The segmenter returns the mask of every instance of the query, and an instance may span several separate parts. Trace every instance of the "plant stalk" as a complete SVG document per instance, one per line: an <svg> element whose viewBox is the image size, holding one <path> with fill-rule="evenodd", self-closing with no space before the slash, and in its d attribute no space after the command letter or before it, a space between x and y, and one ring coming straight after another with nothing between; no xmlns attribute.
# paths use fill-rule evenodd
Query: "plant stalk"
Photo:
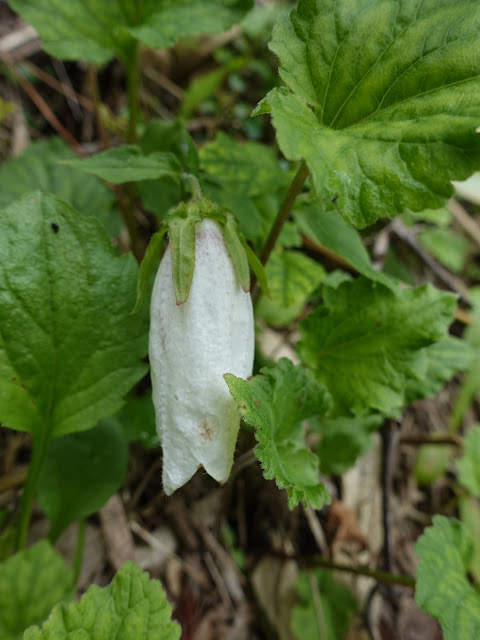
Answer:
<svg viewBox="0 0 480 640"><path fill-rule="evenodd" d="M373 578L379 582L392 585L397 585L407 587L414 588L416 582L413 577L405 575L395 574L362 566L353 566L341 563L337 563L318 555L303 559L308 566L313 567L320 567L336 571L346 572Z"/></svg>
<svg viewBox="0 0 480 640"><path fill-rule="evenodd" d="M37 437L32 437L32 454L23 494L21 500L18 525L17 528L17 537L15 547L17 551L21 550L25 545L28 533L29 526L33 504L37 491L38 482L41 470L45 457L49 440L46 429Z"/></svg>
<svg viewBox="0 0 480 640"><path fill-rule="evenodd" d="M139 55L138 44L136 41L132 46L129 54L124 60L126 72L126 76L129 112L127 134L127 142L130 144L135 144L137 137L137 124L138 114L140 77L139 70ZM139 262L141 258L138 243L138 239L135 212L135 198L134 185L131 183L126 183L124 188L125 196L125 218L130 238L130 244L132 252Z"/></svg>
<svg viewBox="0 0 480 640"><path fill-rule="evenodd" d="M299 166L296 174L291 183L285 198L274 223L271 230L264 248L260 259L262 264L266 264L282 230L283 226L290 216L296 198L302 190L304 184L310 173L310 171L307 166L305 160L302 160ZM254 300L258 294L258 287L256 287L256 276L252 274L251 288Z"/></svg>
<svg viewBox="0 0 480 640"><path fill-rule="evenodd" d="M77 537L73 566L74 578L74 585L76 585L78 581L80 574L83 562L83 557L86 535L86 518L82 518L78 520Z"/></svg>

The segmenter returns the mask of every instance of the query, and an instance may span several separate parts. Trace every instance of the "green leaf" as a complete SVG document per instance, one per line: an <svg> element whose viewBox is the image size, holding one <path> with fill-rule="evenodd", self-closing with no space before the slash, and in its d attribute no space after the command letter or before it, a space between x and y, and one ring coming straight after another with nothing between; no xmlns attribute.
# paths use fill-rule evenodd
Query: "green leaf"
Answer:
<svg viewBox="0 0 480 640"><path fill-rule="evenodd" d="M50 443L41 471L38 488L38 499L41 507L50 520L50 529L49 538L54 541L69 524L80 518L89 516L101 508L122 484L127 470L128 456L128 443L125 431L120 423L113 418L103 419L95 428L85 432L71 434L57 439Z"/></svg>
<svg viewBox="0 0 480 640"><path fill-rule="evenodd" d="M319 264L298 251L286 250L273 252L266 266L266 273L272 299L283 307L296 306L300 303L304 303L309 295L315 290L322 280L325 274L324 268Z"/></svg>
<svg viewBox="0 0 480 640"><path fill-rule="evenodd" d="M170 47L181 37L206 33L214 33L227 29L235 22L239 21L252 4L251 0L204 0L200 3L196 0L145 0L141 5L135 0L71 0L59 3L54 0L13 0L11 4L13 9L36 28L42 38L45 50L56 58L71 60L80 59L100 64L107 62L114 54L127 59L136 38L152 48Z"/></svg>
<svg viewBox="0 0 480 640"><path fill-rule="evenodd" d="M100 418L110 415L120 408L123 396L145 373L146 367L142 360L147 350L147 314L132 316L138 268L132 255L115 257L108 236L95 219L79 216L70 206L51 196L36 193L12 205L0 214L0 420L3 425L49 439L93 427Z"/></svg>
<svg viewBox="0 0 480 640"><path fill-rule="evenodd" d="M463 269L466 259L468 246L466 240L460 235L450 229L434 228L430 228L422 231L417 236L422 245L442 264L453 272L458 273Z"/></svg>
<svg viewBox="0 0 480 640"><path fill-rule="evenodd" d="M121 215L117 208L114 193L105 186L98 178L79 172L73 168L59 163L64 160L74 160L76 157L72 150L58 137L47 140L32 142L20 156L7 160L0 169L0 208L4 208L16 200L35 190L53 194L70 205L83 215L96 216L113 236L120 231L122 223Z"/></svg>
<svg viewBox="0 0 480 640"><path fill-rule="evenodd" d="M147 156L143 155L140 147L133 145L123 145L97 154L89 158L65 161L63 163L85 172L93 174L108 182L115 184L155 179L166 176L179 179L180 167L177 159L172 153L164 152L158 152L152 153Z"/></svg>
<svg viewBox="0 0 480 640"><path fill-rule="evenodd" d="M469 298L473 306L473 324L466 329L463 336L465 341L473 350L473 356L469 367L464 378L462 385L453 409L450 421L450 427L453 431L458 429L468 408L475 397L480 391L480 287L473 287L469 292Z"/></svg>
<svg viewBox="0 0 480 640"><path fill-rule="evenodd" d="M458 495L460 518L470 535L474 546L473 554L469 569L478 584L480 581L480 505L477 499L468 495Z"/></svg>
<svg viewBox="0 0 480 640"><path fill-rule="evenodd" d="M137 143L145 155L161 152L169 152L174 154L179 162L183 172L198 175L199 171L199 159L194 141L180 122L174 123L153 119L146 126L143 134ZM157 215L164 216L168 210L185 198L183 182L178 179L178 175L166 175L154 180L144 180L136 184L136 189L143 201L144 207Z"/></svg>
<svg viewBox="0 0 480 640"><path fill-rule="evenodd" d="M202 102L214 94L228 75L232 72L245 67L248 62L247 58L239 57L235 57L219 68L210 71L194 78L185 93L179 115L183 119L188 119Z"/></svg>
<svg viewBox="0 0 480 640"><path fill-rule="evenodd" d="M437 515L433 519L433 527L427 528L415 546L415 551L420 560L417 569L417 578L415 599L419 607L439 620L442 626L445 640L469 640L480 636L480 596L468 581L466 571L470 565L473 551L472 541L465 528L460 522Z"/></svg>
<svg viewBox="0 0 480 640"><path fill-rule="evenodd" d="M195 0L151 0L145 3L144 18L139 26L131 29L130 32L142 42L152 48L160 48L171 47L181 38L188 36L217 33L226 30L235 23L240 21L253 4L252 0L203 0L199 2Z"/></svg>
<svg viewBox="0 0 480 640"><path fill-rule="evenodd" d="M116 414L115 418L121 423L127 437L130 442L141 442L146 449L152 449L160 444L159 438L156 431L155 415L152 398L151 389L148 389L143 395L139 396L133 394L129 396L121 410Z"/></svg>
<svg viewBox="0 0 480 640"><path fill-rule="evenodd" d="M262 368L261 373L248 382L230 374L225 374L225 380L244 420L257 429L255 435L259 443L255 449L255 454L262 464L266 480L275 478L278 487L287 490L288 502L291 509L301 501L308 503L317 509L330 501L328 491L318 478L319 473L318 458L305 445L305 432L301 421L316 415L323 415L329 410L329 399L325 389L314 380L312 375L304 368L295 366L288 360L283 358L273 368Z"/></svg>
<svg viewBox="0 0 480 640"><path fill-rule="evenodd" d="M317 193L326 201L334 199L338 208L347 220L359 228L368 225L383 217L397 214L408 208L415 211L441 206L453 191L450 180L467 178L480 164L480 139L476 132L480 116L480 10L475 0L436 0L389 2L374 0L353 3L349 0L300 0L297 8L277 22L270 47L280 59L280 74L289 88L273 89L255 113L271 112L281 150L289 160L305 159L312 174Z"/></svg>
<svg viewBox="0 0 480 640"><path fill-rule="evenodd" d="M365 453L372 443L371 434L383 424L384 417L378 414L373 414L364 416L329 418L319 418L311 421L311 429L321 435L321 440L316 449L320 462L320 469L323 474L342 474L353 466L358 457Z"/></svg>
<svg viewBox="0 0 480 640"><path fill-rule="evenodd" d="M323 638L330 640L343 640L347 634L350 621L357 607L356 600L349 588L334 580L330 571L318 569L313 571L301 571L296 584L300 600L293 609L291 626L298 640L316 640Z"/></svg>
<svg viewBox="0 0 480 640"><path fill-rule="evenodd" d="M271 207L265 205L288 181L288 175L280 167L273 149L255 142L238 143L223 133L219 132L215 140L202 148L200 152L201 167L207 173L203 180L202 187L206 196L222 205L234 213L239 223L240 228L248 240L263 239L269 231L279 202L274 198Z"/></svg>
<svg viewBox="0 0 480 640"><path fill-rule="evenodd" d="M13 0L10 5L26 21L36 28L42 39L43 46L48 53L60 59L71 60L80 59L99 64L103 64L116 54L125 54L131 47L134 40L125 30L128 25L135 24L135 10L133 0L81 0L74 0L58 3L54 0Z"/></svg>
<svg viewBox="0 0 480 640"><path fill-rule="evenodd" d="M387 415L397 415L405 403L406 387L409 381L420 379L428 371L428 360L424 348L446 337L448 326L452 322L455 305L455 297L439 291L428 285L415 289L403 290L398 286L395 291L361 277L356 280L344 282L335 290L325 288L324 303L300 323L301 340L297 348L301 359L314 370L320 382L326 385L333 398L339 415L362 414L371 409Z"/></svg>
<svg viewBox="0 0 480 640"><path fill-rule="evenodd" d="M80 601L68 605L59 605L55 607L41 629L32 626L25 633L22 640L68 640L72 639L111 640L179 640L181 631L180 626L171 620L171 608L167 601L160 582L152 579L136 565L128 562L118 571L111 584L103 588L92 585Z"/></svg>
<svg viewBox="0 0 480 640"><path fill-rule="evenodd" d="M469 430L464 440L464 454L457 462L458 476L458 480L473 496L480 497L480 467L479 463L480 459L480 424L477 424Z"/></svg>
<svg viewBox="0 0 480 640"><path fill-rule="evenodd" d="M387 286L393 286L392 280L387 276L373 268L368 254L357 231L348 224L337 211L324 209L320 202L311 202L299 199L295 206L294 217L300 232L328 251L343 259L360 274L370 279L381 283Z"/></svg>
<svg viewBox="0 0 480 640"><path fill-rule="evenodd" d="M325 276L325 271L321 265L298 251L284 251L280 250L273 251L266 265L266 275L268 279L270 297L262 296L257 307L257 315L264 318L266 322L274 326L285 326L297 317L302 311L310 294L315 290Z"/></svg>
<svg viewBox="0 0 480 640"><path fill-rule="evenodd" d="M0 565L0 639L5 640L13 640L20 639L24 630L32 624L40 624L49 614L52 608L63 600L70 601L73 596L73 571L66 566L58 553L46 541L42 541L25 551L21 551L12 556Z"/></svg>
<svg viewBox="0 0 480 640"><path fill-rule="evenodd" d="M440 390L444 383L451 379L458 372L466 369L472 360L474 352L465 341L452 336L448 336L424 348L423 352L426 359L426 372L418 371L419 375L415 378L410 379L407 383L406 398L409 404L418 399L434 396Z"/></svg>
<svg viewBox="0 0 480 640"><path fill-rule="evenodd" d="M168 122L164 120L152 119L147 124L138 144L144 155L148 155L158 152L169 152L175 155L180 163L184 171L196 175L199 173L199 159L195 143L190 135L183 125L179 122Z"/></svg>

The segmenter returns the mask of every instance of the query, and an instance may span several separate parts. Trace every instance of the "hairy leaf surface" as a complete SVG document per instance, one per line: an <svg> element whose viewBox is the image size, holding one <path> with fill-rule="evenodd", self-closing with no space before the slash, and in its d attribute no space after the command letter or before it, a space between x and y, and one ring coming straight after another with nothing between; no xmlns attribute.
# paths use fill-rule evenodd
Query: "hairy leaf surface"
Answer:
<svg viewBox="0 0 480 640"><path fill-rule="evenodd" d="M452 320L455 303L454 296L440 292L428 285L415 289L403 290L398 287L395 291L361 277L354 281L343 282L337 289L325 288L324 305L319 307L300 324L301 340L298 346L299 357L315 371L318 378L329 390L341 415L363 414L371 409L387 415L396 415L405 403L406 386L411 381L417 381L427 372L429 361L424 348L446 337L448 327Z"/></svg>
<svg viewBox="0 0 480 640"><path fill-rule="evenodd" d="M93 640L115 639L120 640L178 640L181 632L179 624L171 620L171 608L166 599L161 583L157 580L153 580L135 564L128 562L118 571L110 585L101 589L94 584L80 600L69 605L59 605L55 607L41 629L37 627L31 627L24 634L24 640L69 640L73 638L89 638Z"/></svg>
<svg viewBox="0 0 480 640"><path fill-rule="evenodd" d="M358 227L369 225L379 218L400 213L407 207L415 211L439 206L454 192L449 180L466 178L477 168L480 160L480 139L476 132L480 118L480 9L476 0L397 0L389 3L384 0L300 0L297 8L277 22L271 46L280 59L280 74L289 88L274 89L258 107L257 113L271 112L282 152L291 160L305 159L312 173L317 191L323 199L332 201L348 221Z"/></svg>
<svg viewBox="0 0 480 640"><path fill-rule="evenodd" d="M228 28L235 22L240 21L245 13L252 5L251 0L162 0L146 0L141 3L136 0L70 0L64 3L53 0L12 0L11 7L37 29L41 36L45 50L57 58L71 60L78 58L99 64L106 63L114 54L127 58L136 39L151 47L160 48L172 46L181 37L219 32Z"/></svg>
<svg viewBox="0 0 480 640"><path fill-rule="evenodd" d="M261 461L266 479L275 479L278 487L287 490L289 507L292 508L302 501L318 509L330 500L328 492L318 477L319 472L318 457L305 446L305 432L301 421L315 415L323 415L329 410L329 398L324 388L316 382L308 371L301 367L295 367L289 360L282 358L275 367L262 369L260 374L249 381L243 380L231 374L226 374L225 378L244 420L256 428L256 437L259 443L255 450L256 457Z"/></svg>
<svg viewBox="0 0 480 640"><path fill-rule="evenodd" d="M142 360L147 350L147 319L145 313L130 315L135 302L137 265L131 254L115 258L108 235L95 219L82 217L66 204L52 196L35 193L10 206L0 214L0 423L10 428L30 431L34 437L50 438L92 428L99 419L117 411L122 406L122 397L145 373L146 367Z"/></svg>
<svg viewBox="0 0 480 640"><path fill-rule="evenodd" d="M73 596L73 571L66 566L58 553L46 541L42 541L27 550L18 552L0 565L0 638L7 640L16 640L22 638L23 631L29 626L36 623L40 624L48 615L53 607L63 600L70 601Z"/></svg>
<svg viewBox="0 0 480 640"><path fill-rule="evenodd" d="M440 620L443 630L445 640L469 640L480 636L480 595L468 581L466 572L470 565L473 552L473 545L465 527L458 521L437 515L433 519L433 527L428 528L416 544L415 551L420 560L417 569L417 582L415 598L419 607Z"/></svg>

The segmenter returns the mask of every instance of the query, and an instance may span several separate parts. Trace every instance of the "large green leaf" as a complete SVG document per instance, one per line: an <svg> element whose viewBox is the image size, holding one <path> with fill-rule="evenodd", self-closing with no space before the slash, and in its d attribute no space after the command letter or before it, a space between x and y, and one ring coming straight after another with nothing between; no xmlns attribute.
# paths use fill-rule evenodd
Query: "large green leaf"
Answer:
<svg viewBox="0 0 480 640"><path fill-rule="evenodd" d="M41 471L38 488L38 498L40 505L50 520L50 539L55 541L67 526L77 519L91 515L101 508L122 484L127 470L128 456L128 444L127 435L121 424L112 417L101 421L94 429L84 432L70 434L54 440L50 443Z"/></svg>
<svg viewBox="0 0 480 640"><path fill-rule="evenodd" d="M79 216L71 207L54 197L37 193L31 195L0 212L0 422L5 426L50 438L91 428L99 419L115 412L122 404L122 397L147 370L141 360L147 351L147 314L130 315L135 302L137 266L131 254L115 258L108 236L95 219Z"/></svg>
<svg viewBox="0 0 480 640"><path fill-rule="evenodd" d="M378 218L399 213L408 208L416 211L440 206L453 192L450 180L467 178L480 163L480 139L476 132L480 117L480 9L476 0L397 0L300 0L297 8L277 22L271 46L280 59L280 73L289 88L273 89L259 107L257 113L271 112L282 152L291 160L305 159L312 173L316 189L323 199L333 201L348 221L359 227L374 223Z"/></svg>
<svg viewBox="0 0 480 640"><path fill-rule="evenodd" d="M180 626L171 620L171 608L167 601L160 582L152 579L136 565L132 563L126 563L116 574L111 584L103 588L92 585L80 601L67 605L59 605L55 607L41 629L37 627L30 627L23 636L23 640L71 640L75 639L104 640L178 640L181 632Z"/></svg>
<svg viewBox="0 0 480 640"><path fill-rule="evenodd" d="M106 62L115 54L127 58L133 43L137 39L154 48L170 47L181 37L222 31L241 19L252 4L251 0L158 0L145 0L141 3L137 0L70 0L64 3L53 0L11 0L11 7L40 32L46 52L61 59L82 59L100 64Z"/></svg>
<svg viewBox="0 0 480 640"><path fill-rule="evenodd" d="M83 215L94 215L102 222L111 234L119 233L122 223L121 215L115 205L115 195L96 177L88 175L60 162L66 160L76 160L76 155L59 137L46 140L32 142L20 156L7 160L0 169L0 208L4 208L16 200L33 191L39 190L45 193L52 193L69 204Z"/></svg>
<svg viewBox="0 0 480 640"><path fill-rule="evenodd" d="M32 624L41 624L48 615L53 607L63 600L70 601L73 596L73 571L65 565L62 559L45 540L24 551L18 552L0 565L0 640L13 640L21 638L24 630Z"/></svg>
<svg viewBox="0 0 480 640"><path fill-rule="evenodd" d="M406 385L426 375L430 363L424 348L446 337L455 310L455 298L428 285L411 290L391 289L361 277L356 280L344 282L337 289L325 288L324 305L319 307L299 324L302 337L297 349L302 360L314 369L319 380L327 386L341 415L361 414L371 409L389 415L396 415L405 403Z"/></svg>
<svg viewBox="0 0 480 640"><path fill-rule="evenodd" d="M437 515L433 519L433 527L426 529L424 533L415 546L415 551L420 560L417 569L417 578L415 598L418 606L440 620L443 630L445 640L471 640L480 636L480 595L469 582L466 574L471 562L473 551L473 545L465 527L460 522Z"/></svg>
<svg viewBox="0 0 480 640"><path fill-rule="evenodd" d="M243 380L231 374L225 374L225 380L244 420L256 428L256 437L259 443L254 452L263 465L265 479L275 479L278 487L287 491L290 509L302 501L318 509L331 500L324 484L319 481L318 457L305 446L305 434L301 421L315 415L324 415L329 409L329 398L324 388L316 382L308 371L301 367L295 367L289 360L282 358L275 367L262 369L260 374L249 381Z"/></svg>

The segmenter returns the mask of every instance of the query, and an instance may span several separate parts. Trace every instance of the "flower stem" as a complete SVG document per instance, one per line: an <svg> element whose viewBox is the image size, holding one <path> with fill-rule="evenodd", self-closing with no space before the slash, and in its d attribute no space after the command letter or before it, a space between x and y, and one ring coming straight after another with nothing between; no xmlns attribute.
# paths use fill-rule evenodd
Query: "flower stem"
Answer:
<svg viewBox="0 0 480 640"><path fill-rule="evenodd" d="M27 477L20 505L19 520L17 529L16 550L21 550L25 545L27 537L33 503L36 495L38 482L41 470L47 449L48 441L47 431L45 428L42 433L37 437L33 437L32 442L32 454Z"/></svg>
<svg viewBox="0 0 480 640"><path fill-rule="evenodd" d="M285 222L288 220L296 198L300 192L310 172L304 160L302 160L299 166L296 174L290 185L289 189L272 228L261 256L261 261L264 266L266 264L279 236Z"/></svg>
<svg viewBox="0 0 480 640"><path fill-rule="evenodd" d="M260 258L262 265L266 264L282 230L283 226L290 216L296 198L302 190L304 184L310 173L305 161L302 160L292 181L282 205L275 220ZM255 275L252 274L251 286L252 296L255 300L258 295L258 289Z"/></svg>

